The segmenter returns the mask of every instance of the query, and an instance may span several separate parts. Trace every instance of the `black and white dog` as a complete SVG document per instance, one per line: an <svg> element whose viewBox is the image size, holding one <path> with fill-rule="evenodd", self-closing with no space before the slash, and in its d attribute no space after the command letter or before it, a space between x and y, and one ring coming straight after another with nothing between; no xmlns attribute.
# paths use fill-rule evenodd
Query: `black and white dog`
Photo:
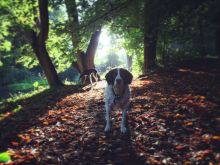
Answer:
<svg viewBox="0 0 220 165"><path fill-rule="evenodd" d="M89 79L91 86L93 85L93 79L96 83L99 79L98 74L96 70L97 69L91 68L93 69L84 70L82 74L81 73L80 77L82 84L86 84L87 79Z"/></svg>
<svg viewBox="0 0 220 165"><path fill-rule="evenodd" d="M105 104L106 116L105 114L106 122L106 126L104 130L106 132L110 131L111 126L110 125L110 114L113 109L121 109L122 111L122 116L121 129L120 129L122 133L127 133L126 122L127 113L129 109L129 102L130 94L130 90L128 85L132 82L133 77L131 73L125 69L120 68L116 68L108 72L105 77L108 84L106 88L105 89L105 95L104 93L105 100Z"/></svg>

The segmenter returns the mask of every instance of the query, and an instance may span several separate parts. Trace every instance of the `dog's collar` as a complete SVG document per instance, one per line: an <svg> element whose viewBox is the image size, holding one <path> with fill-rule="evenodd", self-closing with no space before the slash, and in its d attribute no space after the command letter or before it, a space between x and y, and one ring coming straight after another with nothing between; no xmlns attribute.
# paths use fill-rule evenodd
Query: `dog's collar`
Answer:
<svg viewBox="0 0 220 165"><path fill-rule="evenodd" d="M112 89L113 93L115 97L115 98L119 99L121 96L116 94L113 88Z"/></svg>
<svg viewBox="0 0 220 165"><path fill-rule="evenodd" d="M113 88L112 90L115 97L114 99L114 103L116 106L116 102L120 100L121 96L116 94Z"/></svg>

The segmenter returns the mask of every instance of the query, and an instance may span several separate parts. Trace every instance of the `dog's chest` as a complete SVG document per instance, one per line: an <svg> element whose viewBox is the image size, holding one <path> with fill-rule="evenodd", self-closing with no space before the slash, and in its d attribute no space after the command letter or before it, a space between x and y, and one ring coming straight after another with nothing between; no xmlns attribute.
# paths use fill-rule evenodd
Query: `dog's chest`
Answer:
<svg viewBox="0 0 220 165"><path fill-rule="evenodd" d="M122 98L118 98L117 96L113 95L109 96L111 97L106 98L106 104L109 106L113 107L113 109L119 109L123 107L123 103L122 105L123 101L122 103Z"/></svg>
<svg viewBox="0 0 220 165"><path fill-rule="evenodd" d="M122 98L117 98L119 97L115 96L113 102L113 108L114 110L123 108L123 105Z"/></svg>
<svg viewBox="0 0 220 165"><path fill-rule="evenodd" d="M122 109L124 107L124 103L127 102L124 97L124 95L120 97L117 97L114 93L111 86L107 86L105 90L105 105L109 107L113 107L111 108L115 110L118 109Z"/></svg>

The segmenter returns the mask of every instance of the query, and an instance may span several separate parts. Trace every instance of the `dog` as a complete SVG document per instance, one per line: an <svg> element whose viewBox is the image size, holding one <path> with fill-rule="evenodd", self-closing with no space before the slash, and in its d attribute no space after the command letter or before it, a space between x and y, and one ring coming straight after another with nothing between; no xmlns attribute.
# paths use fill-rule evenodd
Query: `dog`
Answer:
<svg viewBox="0 0 220 165"><path fill-rule="evenodd" d="M89 80L92 87L93 85L93 81L94 79L96 83L99 79L98 74L96 69L92 68L93 69L89 69L84 71L83 72L80 76L81 77L79 77L82 83L82 84L86 84L87 79L89 78Z"/></svg>
<svg viewBox="0 0 220 165"><path fill-rule="evenodd" d="M121 109L122 111L122 118L120 130L122 134L127 132L126 123L127 111L128 113L130 102L129 104L130 94L130 90L128 85L131 84L133 77L131 73L127 70L122 68L117 68L109 71L105 76L107 82L107 86L105 89L104 95L105 101L105 107L106 115L105 113L106 125L104 131L106 132L110 131L111 128L110 123L110 115L111 111L117 109Z"/></svg>

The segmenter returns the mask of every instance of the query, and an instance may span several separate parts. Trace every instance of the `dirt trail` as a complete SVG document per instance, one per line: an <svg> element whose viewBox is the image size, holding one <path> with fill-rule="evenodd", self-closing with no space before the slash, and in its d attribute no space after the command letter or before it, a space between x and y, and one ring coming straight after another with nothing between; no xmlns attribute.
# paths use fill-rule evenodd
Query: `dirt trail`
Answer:
<svg viewBox="0 0 220 165"><path fill-rule="evenodd" d="M54 141L55 143L59 143L61 138L63 140L63 144L61 143L52 147L50 145L47 147L43 146L41 150L41 154L39 158L44 158L37 161L41 162L41 161L54 164L58 163L65 164L129 164L143 164L132 149L131 139L130 134L122 135L119 128L119 119L116 119L120 113L118 112L113 113L113 131L107 135L104 132L104 111L103 92L103 88L93 89L93 91L88 91L75 95L69 96L59 103L58 106L60 105L59 109L64 105L65 114L69 116L67 122L65 117L64 123L62 122L56 123L56 131L60 129L59 127L63 128L62 136L60 139L59 135ZM51 159L47 159L51 152L51 148L53 148L53 152L56 152L51 155ZM68 103L69 105L70 100L74 100L68 109L66 106ZM81 104L74 110L72 109L72 105L76 105ZM54 157L55 154L58 157ZM64 136L64 131L66 133ZM66 130L70 130L69 132Z"/></svg>
<svg viewBox="0 0 220 165"><path fill-rule="evenodd" d="M82 92L68 95L60 100L54 105L48 107L48 112L38 117L38 121L31 121L35 124L26 130L23 131L18 134L19 140L17 141L12 141L12 148L8 149L13 153L14 163L17 164L23 163L50 164L129 164L143 164L132 149L130 134L122 135L119 128L120 123L120 119L117 119L121 112L113 112L113 131L107 135L104 132L104 118L103 85L97 88L98 84L94 90L86 90Z"/></svg>
<svg viewBox="0 0 220 165"><path fill-rule="evenodd" d="M104 128L104 114L103 85L91 91L87 89L79 92L72 92L68 90L64 90L65 96L60 96L60 99L54 100L57 94L50 97L52 104L44 104L28 111L27 114L36 112L35 118L30 120L16 120L17 125L23 128L16 132L17 139L12 141L8 141L5 148L11 151L13 160L15 164L23 163L42 164L110 164L119 165L158 164L205 164L209 163L216 164L220 162L220 107L219 74L211 74L204 72L200 73L182 69L172 72L156 72L133 82L131 87L132 91L132 95L131 104L132 110L129 114L128 123L130 130L128 134L124 135L120 134L120 129L121 113L116 111L113 114L112 131L107 135L103 132ZM0 123L0 125L10 125L11 120ZM2 137L9 137L13 133L7 132ZM44 112L39 114L37 112Z"/></svg>

